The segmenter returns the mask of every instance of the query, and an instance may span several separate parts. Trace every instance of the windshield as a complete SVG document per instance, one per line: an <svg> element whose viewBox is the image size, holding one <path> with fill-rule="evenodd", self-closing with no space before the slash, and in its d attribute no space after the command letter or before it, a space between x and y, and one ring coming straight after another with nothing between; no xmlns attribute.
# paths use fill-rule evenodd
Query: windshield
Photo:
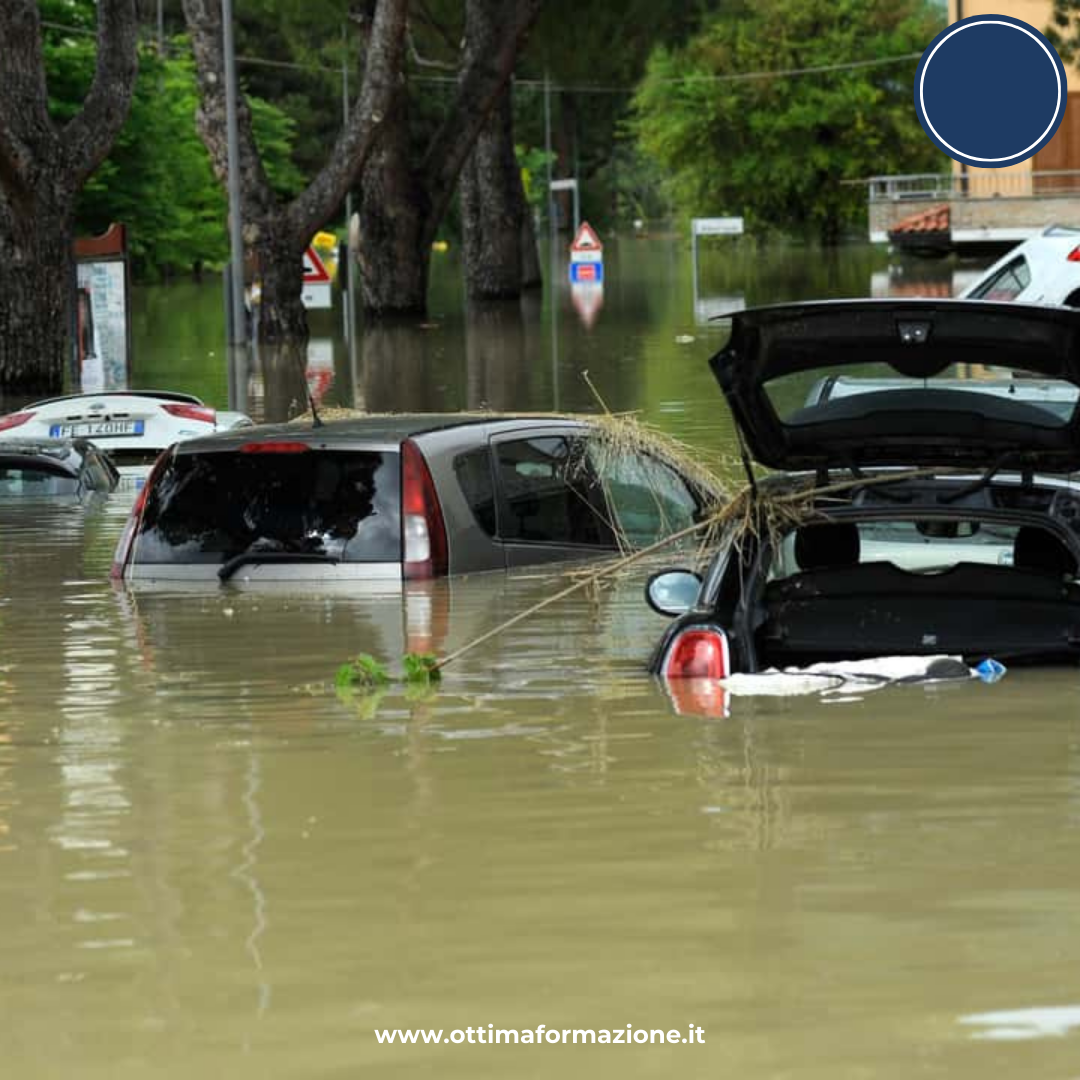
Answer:
<svg viewBox="0 0 1080 1080"><path fill-rule="evenodd" d="M1042 426L1065 427L1073 415L1080 392L1076 386L1063 380L1032 377L1011 369L965 364L952 365L931 378L907 378L885 363L792 373L769 381L764 387L774 410L785 424L794 425L818 422L870 411L935 407L975 411L999 418Z"/></svg>
<svg viewBox="0 0 1080 1080"><path fill-rule="evenodd" d="M177 455L149 495L135 549L137 563L223 563L245 553L289 553L324 556L345 562L397 562L401 557L399 456L391 452L306 450L301 452L257 453L229 452Z"/></svg>

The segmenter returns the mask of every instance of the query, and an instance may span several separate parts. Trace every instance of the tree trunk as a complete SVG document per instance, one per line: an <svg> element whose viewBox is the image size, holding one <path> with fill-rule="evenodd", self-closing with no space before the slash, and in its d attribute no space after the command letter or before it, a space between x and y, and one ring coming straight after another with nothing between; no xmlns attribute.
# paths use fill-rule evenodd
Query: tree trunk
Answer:
<svg viewBox="0 0 1080 1080"><path fill-rule="evenodd" d="M259 273L261 290L258 333L261 344L303 346L308 340L307 316L302 303L302 259L307 242L330 219L361 172L384 129L385 118L397 93L404 61L408 0L378 0L371 20L360 96L325 165L301 194L287 204L280 201L269 184L253 134L250 109L243 94L238 95L239 167L245 254L253 257ZM200 91L198 127L219 181L227 183L228 161L221 12L219 0L182 0L196 60Z"/></svg>
<svg viewBox="0 0 1080 1080"><path fill-rule="evenodd" d="M427 192L414 174L409 154L406 92L402 88L396 95L380 144L371 157L362 177L358 211L360 224L360 248L358 254L362 308L366 316L379 318L423 315L426 309L426 294L431 245L438 223L431 219Z"/></svg>
<svg viewBox="0 0 1080 1080"><path fill-rule="evenodd" d="M51 394L61 390L69 356L70 301L74 288L74 261L72 251L72 199L59 207L45 205L44 201L35 199L29 212L19 213L0 199L0 388L36 395Z"/></svg>
<svg viewBox="0 0 1080 1080"><path fill-rule="evenodd" d="M431 246L474 144L510 80L519 50L538 14L542 0L467 0L465 46L454 100L422 156L414 161L405 86L398 85L384 122L384 134L362 177L360 260L363 308L368 318L424 314ZM515 249L521 241L514 235Z"/></svg>
<svg viewBox="0 0 1080 1080"><path fill-rule="evenodd" d="M306 312L302 301L303 283L303 254L307 241L290 236L284 231L264 225L254 233L255 237L251 245L254 253L254 261L261 288L259 303L258 339L260 344L271 345L294 344L300 346L306 345L309 335Z"/></svg>
<svg viewBox="0 0 1080 1080"><path fill-rule="evenodd" d="M512 98L509 86L479 136L461 177L460 187L464 249L464 269L469 299L483 301L519 298L521 292L524 261L522 246L523 227L526 210L519 166L514 152Z"/></svg>
<svg viewBox="0 0 1080 1080"><path fill-rule="evenodd" d="M81 187L109 152L126 119L137 73L135 0L97 0L97 50L93 77L81 110L60 127L51 118L44 66L39 8L35 0L1 0L0 5L0 181L0 387L21 393L53 393L62 390L65 367L70 356L69 322L74 286L72 243L74 204Z"/></svg>

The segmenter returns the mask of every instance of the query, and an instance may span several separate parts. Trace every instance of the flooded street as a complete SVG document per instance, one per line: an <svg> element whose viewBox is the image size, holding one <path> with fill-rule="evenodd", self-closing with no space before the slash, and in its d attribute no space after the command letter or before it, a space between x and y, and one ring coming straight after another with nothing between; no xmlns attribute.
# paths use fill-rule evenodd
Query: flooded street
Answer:
<svg viewBox="0 0 1080 1080"><path fill-rule="evenodd" d="M566 567L412 585L403 593L229 587L123 590L107 574L134 490L97 505L9 504L0 509L0 1054L5 1078L549 1077L1068 1078L1080 1075L1080 671L1012 672L1000 683L880 689L859 700L739 697L724 720L681 715L643 665L664 623L642 601L643 570L596 595L576 594L451 664L437 691L335 692L335 668L360 651L397 663L404 650L448 653L568 583ZM538 309L462 314L455 267L437 267L430 325L366 335L353 370L332 312L312 323L331 360L307 376L325 402L385 410L474 408L596 411L588 375L611 410L633 410L696 447L732 452L731 420L706 363L727 329L696 321L687 249L655 240L612 245L604 306L586 331L568 295ZM911 264L890 275L886 253L855 247L831 263L815 251L707 252L698 296L758 303L803 297L864 295L917 280L952 288L950 263ZM135 325L135 385L193 391L220 408L228 403L219 289L186 285L141 293ZM381 1045L374 1030L488 1028L703 1029L701 1045ZM299 410L300 373L252 370L239 404L272 420Z"/></svg>

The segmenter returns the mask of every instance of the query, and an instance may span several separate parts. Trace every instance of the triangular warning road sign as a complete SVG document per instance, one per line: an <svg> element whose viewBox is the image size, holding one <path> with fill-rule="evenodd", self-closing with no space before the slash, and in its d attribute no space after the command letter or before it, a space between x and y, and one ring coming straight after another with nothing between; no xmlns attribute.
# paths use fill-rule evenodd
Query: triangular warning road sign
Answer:
<svg viewBox="0 0 1080 1080"><path fill-rule="evenodd" d="M602 251L602 245L597 234L586 221L582 221L578 229L571 246L571 251Z"/></svg>
<svg viewBox="0 0 1080 1080"><path fill-rule="evenodd" d="M313 247L309 245L304 254L303 278L304 284L331 283L331 278L321 258Z"/></svg>

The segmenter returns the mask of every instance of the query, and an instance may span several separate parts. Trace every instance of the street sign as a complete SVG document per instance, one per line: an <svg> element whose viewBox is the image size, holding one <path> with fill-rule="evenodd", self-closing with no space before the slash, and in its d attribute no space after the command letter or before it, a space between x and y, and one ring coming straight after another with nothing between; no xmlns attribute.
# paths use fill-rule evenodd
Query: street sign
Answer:
<svg viewBox="0 0 1080 1080"><path fill-rule="evenodd" d="M603 283L603 247L597 234L587 222L581 222L570 248L569 278L572 284L583 283Z"/></svg>
<svg viewBox="0 0 1080 1080"><path fill-rule="evenodd" d="M602 253L602 245L596 232L587 222L582 222L578 228L571 246L571 256L589 253Z"/></svg>
<svg viewBox="0 0 1080 1080"><path fill-rule="evenodd" d="M309 245L304 254L304 261L303 280L305 284L330 284L331 278L325 265L313 246Z"/></svg>
<svg viewBox="0 0 1080 1080"><path fill-rule="evenodd" d="M603 262L598 260L583 262L571 262L569 267L570 273L570 280L572 284L585 283L603 283Z"/></svg>
<svg viewBox="0 0 1080 1080"><path fill-rule="evenodd" d="M738 217L692 218L692 235L697 236L728 235L742 235L744 231L744 218Z"/></svg>
<svg viewBox="0 0 1080 1080"><path fill-rule="evenodd" d="M303 262L303 280L302 301L305 307L311 309L324 309L332 307L331 288L331 277L321 258L313 246L309 245L304 253Z"/></svg>

